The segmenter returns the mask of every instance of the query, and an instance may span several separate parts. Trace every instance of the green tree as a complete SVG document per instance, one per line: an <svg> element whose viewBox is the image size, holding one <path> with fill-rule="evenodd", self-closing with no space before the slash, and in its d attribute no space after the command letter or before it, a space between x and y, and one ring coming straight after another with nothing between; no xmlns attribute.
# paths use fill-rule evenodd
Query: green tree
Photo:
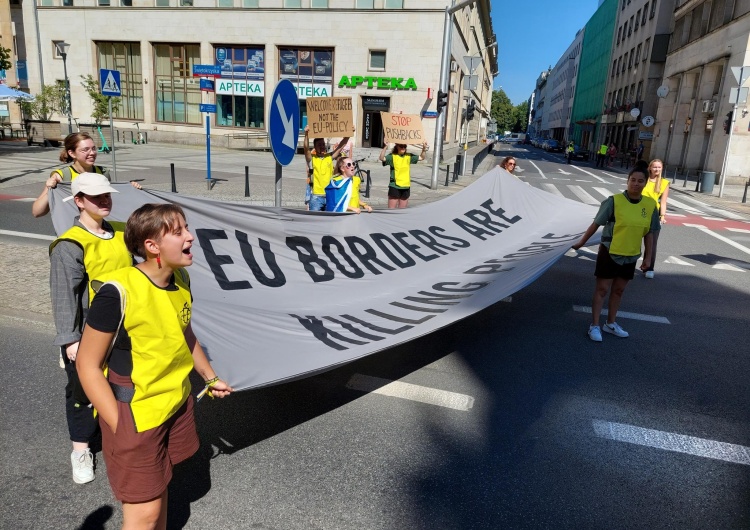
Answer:
<svg viewBox="0 0 750 530"><path fill-rule="evenodd" d="M44 121L50 121L54 113L62 113L66 106L66 94L64 84L56 84L54 85L44 85L39 93L35 95L32 101L25 100L19 101L24 115L29 116L33 119Z"/></svg>
<svg viewBox="0 0 750 530"><path fill-rule="evenodd" d="M9 70L14 66L11 60L11 50L7 48L0 47L0 70Z"/></svg>
<svg viewBox="0 0 750 530"><path fill-rule="evenodd" d="M513 106L510 100L501 87L500 89L493 91L491 108L490 112L491 116L497 123L497 131L501 134L507 131L511 131L514 123Z"/></svg>
<svg viewBox="0 0 750 530"><path fill-rule="evenodd" d="M109 97L101 94L99 86L99 81L89 74L85 76L80 76L82 80L82 84L92 102L92 112L91 116L97 126L100 126L103 120L109 117L108 106ZM113 114L117 113L116 111L120 104L122 98L114 97L112 99Z"/></svg>
<svg viewBox="0 0 750 530"><path fill-rule="evenodd" d="M513 107L513 121L512 132L526 132L528 123L528 101L525 101Z"/></svg>

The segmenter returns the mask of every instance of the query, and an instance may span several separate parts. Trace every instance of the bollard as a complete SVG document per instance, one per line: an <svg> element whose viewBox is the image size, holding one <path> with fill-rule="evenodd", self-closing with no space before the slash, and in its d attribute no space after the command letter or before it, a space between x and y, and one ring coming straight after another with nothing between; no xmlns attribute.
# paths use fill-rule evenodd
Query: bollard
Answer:
<svg viewBox="0 0 750 530"><path fill-rule="evenodd" d="M364 172L366 176L366 183L365 198L370 198L370 194L372 182L371 179L371 174L370 170L364 170Z"/></svg>
<svg viewBox="0 0 750 530"><path fill-rule="evenodd" d="M700 188L701 184L700 172L699 174L698 172L696 179L696 185L695 192L698 192Z"/></svg>
<svg viewBox="0 0 750 530"><path fill-rule="evenodd" d="M245 165L245 192L244 196L246 197L250 197L250 193L249 174L249 167Z"/></svg>
<svg viewBox="0 0 750 530"><path fill-rule="evenodd" d="M460 170L460 162L458 159L454 164L452 182L456 182L458 177L458 174Z"/></svg>
<svg viewBox="0 0 750 530"><path fill-rule="evenodd" d="M148 133L147 131L143 133L143 143L146 144L148 143Z"/></svg>
<svg viewBox="0 0 750 530"><path fill-rule="evenodd" d="M685 177L683 183L683 187L687 187L686 186L688 180L687 176L687 172L686 171ZM676 176L676 169L675 171L675 178Z"/></svg>
<svg viewBox="0 0 750 530"><path fill-rule="evenodd" d="M177 193L176 185L175 172L175 168L174 163L170 163L171 179L171 190L173 193Z"/></svg>
<svg viewBox="0 0 750 530"><path fill-rule="evenodd" d="M449 186L450 170L450 164L446 165L446 174L445 185L446 187Z"/></svg>
<svg viewBox="0 0 750 530"><path fill-rule="evenodd" d="M747 182L746 182L744 191L742 201L741 201L743 204L747 202L748 187L750 186L750 180L749 178Z"/></svg>

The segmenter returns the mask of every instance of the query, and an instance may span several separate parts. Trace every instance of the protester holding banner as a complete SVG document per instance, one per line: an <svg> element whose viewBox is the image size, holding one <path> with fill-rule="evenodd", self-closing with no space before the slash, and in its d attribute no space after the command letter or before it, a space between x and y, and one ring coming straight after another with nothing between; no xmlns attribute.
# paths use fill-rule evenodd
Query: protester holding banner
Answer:
<svg viewBox="0 0 750 530"><path fill-rule="evenodd" d="M407 208L410 194L410 165L424 160L428 144L424 142L419 156L407 153L407 145L399 143L395 144L390 154L384 155L389 144L385 143L380 154L379 159L384 166L390 166L390 179L388 191L388 208L392 209L397 208Z"/></svg>
<svg viewBox="0 0 750 530"><path fill-rule="evenodd" d="M597 230L601 225L603 228L595 269L596 284L592 302L592 323L589 328L588 335L591 341L602 342L602 331L624 338L630 335L615 322L623 293L629 281L633 279L636 263L641 254L641 242L645 237L645 249L643 266L648 267L652 259L653 233L659 230L658 210L654 200L642 194L647 180L645 172L639 169L633 169L628 176L626 191L603 200L593 222L572 249L579 250ZM604 299L609 292L609 297L607 322L601 328L599 322Z"/></svg>
<svg viewBox="0 0 750 530"><path fill-rule="evenodd" d="M305 127L304 148L305 157L307 164L312 166L312 195L309 202L309 211L324 211L326 208L326 195L325 190L332 178L334 169L334 160L348 141L350 137L344 137L332 152L326 152L325 138L316 138L313 140L314 154L310 152L309 141L309 125Z"/></svg>
<svg viewBox="0 0 750 530"><path fill-rule="evenodd" d="M71 164L66 167L53 170L45 183L45 188L32 205L32 216L41 217L49 213L49 201L48 196L49 190L56 187L58 182L65 181L71 182L83 173L93 173L102 174L110 178L108 170L95 164L98 152L93 138L87 133L78 132L70 134L64 139L59 158L60 162ZM140 190L141 186L136 182L130 182L136 188Z"/></svg>
<svg viewBox="0 0 750 530"><path fill-rule="evenodd" d="M93 301L78 353L78 372L84 389L99 414L103 451L111 487L116 498L123 503L123 528L166 528L168 485L172 477L173 466L192 456L199 446L193 411L194 404L189 376L193 368L205 381L205 388L198 396L225 397L234 390L217 376L192 330L190 321L192 301L187 272L183 268L192 264L191 246L194 239L187 227L183 210L175 204L145 204L131 214L125 230L125 243L132 253L144 259L142 263L97 277L104 282Z"/></svg>
<svg viewBox="0 0 750 530"><path fill-rule="evenodd" d="M65 392L68 430L72 445L71 462L74 482L81 484L94 480L94 464L89 445L97 430L97 423L88 399L81 389L76 372L76 360L83 327L93 293L89 283L91 277L134 264L123 239L124 223L109 222L104 219L111 213L112 203L111 193L117 193L103 174L81 173L72 184L72 198L80 211L73 226L50 245L50 290L56 334L53 344L60 348L60 358L68 379Z"/></svg>
<svg viewBox="0 0 750 530"><path fill-rule="evenodd" d="M371 212L372 208L365 203L360 201L359 190L361 179L355 175L356 168L351 158L345 157L341 157L337 159L336 168L336 176L333 177L330 184L326 189L326 211L339 212L351 211L357 213L361 213L361 208L365 208L367 212Z"/></svg>
<svg viewBox="0 0 750 530"><path fill-rule="evenodd" d="M500 162L499 166L515 176L514 171L516 167L516 159L511 156L507 156Z"/></svg>

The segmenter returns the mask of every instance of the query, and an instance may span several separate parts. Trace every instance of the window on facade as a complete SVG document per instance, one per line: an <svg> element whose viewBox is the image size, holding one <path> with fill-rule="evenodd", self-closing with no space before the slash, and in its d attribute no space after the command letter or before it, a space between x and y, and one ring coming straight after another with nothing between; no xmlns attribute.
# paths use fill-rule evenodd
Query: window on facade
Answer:
<svg viewBox="0 0 750 530"><path fill-rule="evenodd" d="M641 21L642 26L643 25L645 25L647 17L647 15L649 11L649 2L646 2L643 9L643 13Z"/></svg>
<svg viewBox="0 0 750 530"><path fill-rule="evenodd" d="M214 60L216 65L221 67L221 77L215 80L215 87L217 108L216 125L221 126L244 128L264 128L264 83L266 66L264 48L259 46L246 47L214 46Z"/></svg>
<svg viewBox="0 0 750 530"><path fill-rule="evenodd" d="M624 10L625 10L627 4L627 0L622 0L622 5L621 9Z"/></svg>
<svg viewBox="0 0 750 530"><path fill-rule="evenodd" d="M700 4L699 6L692 10L691 15L690 33L689 35L688 42L692 42L696 40L702 36L702 16L703 8L704 4Z"/></svg>
<svg viewBox="0 0 750 530"><path fill-rule="evenodd" d="M635 99L635 84L631 84L630 88L629 97L629 102L632 104L636 103L635 102L634 97Z"/></svg>
<svg viewBox="0 0 750 530"><path fill-rule="evenodd" d="M633 49L635 48L631 49L629 57L628 69L632 68L634 59L635 49Z"/></svg>
<svg viewBox="0 0 750 530"><path fill-rule="evenodd" d="M369 64L368 66L369 70L376 70L380 71L385 70L386 56L386 51L382 50L370 50L369 55Z"/></svg>
<svg viewBox="0 0 750 530"><path fill-rule="evenodd" d="M641 54L642 44L638 44L635 54L635 63L637 64L640 60Z"/></svg>
<svg viewBox="0 0 750 530"><path fill-rule="evenodd" d="M110 4L110 0L97 0L97 5L100 6L109 6Z"/></svg>
<svg viewBox="0 0 750 530"><path fill-rule="evenodd" d="M257 8L259 7L258 0L243 0L242 3L242 7L245 8Z"/></svg>
<svg viewBox="0 0 750 530"><path fill-rule="evenodd" d="M638 10L635 16L635 30L637 31L638 28L640 24L641 16L641 10Z"/></svg>
<svg viewBox="0 0 750 530"><path fill-rule="evenodd" d="M123 7L132 7L132 0L120 0L120 6Z"/></svg>
<svg viewBox="0 0 750 530"><path fill-rule="evenodd" d="M192 7L194 4L194 0L179 0L179 5L183 7Z"/></svg>
<svg viewBox="0 0 750 530"><path fill-rule="evenodd" d="M614 78L617 70L617 68L616 66L617 62L618 61L614 60L612 66L611 77Z"/></svg>
<svg viewBox="0 0 750 530"><path fill-rule="evenodd" d="M723 25L725 8L725 0L713 0L710 16L709 27L709 32Z"/></svg>
<svg viewBox="0 0 750 530"><path fill-rule="evenodd" d="M116 111L117 117L123 119L144 120L143 81L141 67L141 58L140 43L134 42L97 42L98 68L120 71L121 93L120 104Z"/></svg>
<svg viewBox="0 0 750 530"><path fill-rule="evenodd" d="M53 6L54 4L54 0L41 0L40 5L43 6Z"/></svg>
<svg viewBox="0 0 750 530"><path fill-rule="evenodd" d="M288 8L300 8L301 6L301 0L284 0L283 5L283 7Z"/></svg>
<svg viewBox="0 0 750 530"><path fill-rule="evenodd" d="M310 8L328 8L328 0L311 0Z"/></svg>
<svg viewBox="0 0 750 530"><path fill-rule="evenodd" d="M627 35L627 32L628 24L626 20L625 23L623 25L623 35L622 33L623 41Z"/></svg>
<svg viewBox="0 0 750 530"><path fill-rule="evenodd" d="M72 0L62 0L62 6L66 7L70 7L74 6L74 1ZM16 4L19 4L21 2L16 2ZM12 0L10 3L13 4Z"/></svg>
<svg viewBox="0 0 750 530"><path fill-rule="evenodd" d="M622 26L618 28L617 40L617 44L619 44L621 40L622 30Z"/></svg>
<svg viewBox="0 0 750 530"><path fill-rule="evenodd" d="M649 18L653 18L655 15L657 3L657 0L652 0L651 10L650 13Z"/></svg>
<svg viewBox="0 0 750 530"><path fill-rule="evenodd" d="M332 74L334 53L332 49L288 48L278 48L278 57L279 79L289 79L296 87L300 103L300 128L304 128L307 123L306 101L307 97L331 97L333 89L333 81Z"/></svg>
<svg viewBox="0 0 750 530"><path fill-rule="evenodd" d="M624 56L622 67L622 72L626 72L625 71L627 67L628 59L628 53L626 52Z"/></svg>
<svg viewBox="0 0 750 530"><path fill-rule="evenodd" d="M155 0L155 6L158 7L170 7L170 0Z"/></svg>
<svg viewBox="0 0 750 530"><path fill-rule="evenodd" d="M198 80L192 77L192 68L194 64L200 64L200 46L196 44L154 44L154 53L155 78L154 85L156 105L156 120L162 122L199 124L202 122L199 107L201 96Z"/></svg>
<svg viewBox="0 0 750 530"><path fill-rule="evenodd" d="M635 17L631 16L629 22L628 36L630 36L632 34L634 22L634 18Z"/></svg>
<svg viewBox="0 0 750 530"><path fill-rule="evenodd" d="M230 8L234 7L234 0L217 0L217 6L219 7L226 8Z"/></svg>
<svg viewBox="0 0 750 530"><path fill-rule="evenodd" d="M648 56L650 43L651 38L649 38L644 42L643 53L643 60L644 62L648 60Z"/></svg>
<svg viewBox="0 0 750 530"><path fill-rule="evenodd" d="M640 81L638 84L636 94L636 101L640 102L642 97L643 81Z"/></svg>
<svg viewBox="0 0 750 530"><path fill-rule="evenodd" d="M374 0L356 0L355 8L358 9L374 9Z"/></svg>
<svg viewBox="0 0 750 530"><path fill-rule="evenodd" d="M403 0L385 0L385 8L388 9L403 9Z"/></svg>

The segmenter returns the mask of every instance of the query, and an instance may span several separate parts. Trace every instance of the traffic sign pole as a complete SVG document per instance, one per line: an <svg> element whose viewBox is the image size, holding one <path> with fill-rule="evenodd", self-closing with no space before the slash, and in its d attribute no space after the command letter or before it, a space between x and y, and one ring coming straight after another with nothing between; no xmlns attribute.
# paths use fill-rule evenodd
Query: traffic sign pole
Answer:
<svg viewBox="0 0 750 530"><path fill-rule="evenodd" d="M113 117L112 102L112 98L110 95L108 98L108 109L110 126L111 138L111 147L113 168L112 177L113 182L117 182L117 175L116 164L115 149L116 151L114 133Z"/></svg>
<svg viewBox="0 0 750 530"><path fill-rule="evenodd" d="M111 147L113 168L112 169L112 176L113 182L117 181L116 177L117 173L116 167L115 144L115 139L113 119L112 97L121 97L121 81L120 72L116 70L100 69L99 74L99 85L101 94L108 97L108 108L111 138ZM99 132L104 144L106 144L106 140L101 132L101 128L99 128Z"/></svg>
<svg viewBox="0 0 750 530"><path fill-rule="evenodd" d="M211 184L211 166L210 143L210 113L206 113L205 124L206 122L206 135L207 171L207 177L206 175L207 183L207 190L210 190Z"/></svg>
<svg viewBox="0 0 750 530"><path fill-rule="evenodd" d="M275 207L281 207L282 187L282 172L283 166L276 160L275 183Z"/></svg>
<svg viewBox="0 0 750 530"><path fill-rule="evenodd" d="M282 185L282 166L287 165L292 161L295 155L299 139L300 120L299 111L299 100L294 85L288 80L281 80L276 86L270 100L269 125L269 136L272 152L276 161L275 174L275 206L281 207Z"/></svg>

